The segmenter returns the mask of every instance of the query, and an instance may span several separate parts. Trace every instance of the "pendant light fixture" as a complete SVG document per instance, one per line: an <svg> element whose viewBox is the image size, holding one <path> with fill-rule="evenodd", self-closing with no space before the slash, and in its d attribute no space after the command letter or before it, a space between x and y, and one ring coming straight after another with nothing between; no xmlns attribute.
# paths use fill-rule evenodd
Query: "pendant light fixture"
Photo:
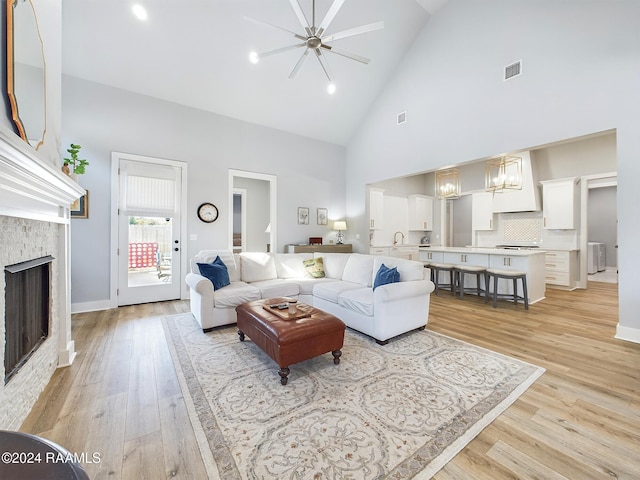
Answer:
<svg viewBox="0 0 640 480"><path fill-rule="evenodd" d="M497 159L493 159L486 162L485 173L485 190L489 192L498 193L508 190L521 190L523 182L522 175L522 158L510 155L505 155Z"/></svg>
<svg viewBox="0 0 640 480"><path fill-rule="evenodd" d="M448 198L452 199L459 198L461 193L459 170L453 169L454 168L435 172L435 183L436 195L440 198Z"/></svg>

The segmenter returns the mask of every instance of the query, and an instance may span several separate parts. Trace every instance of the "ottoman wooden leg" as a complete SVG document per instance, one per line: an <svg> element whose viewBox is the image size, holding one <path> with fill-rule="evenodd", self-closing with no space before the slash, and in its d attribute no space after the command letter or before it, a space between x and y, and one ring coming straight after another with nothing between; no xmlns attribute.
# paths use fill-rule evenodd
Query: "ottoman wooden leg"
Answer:
<svg viewBox="0 0 640 480"><path fill-rule="evenodd" d="M281 367L278 372L281 378L280 380L282 385L286 385L288 381L288 376L291 370L287 367Z"/></svg>
<svg viewBox="0 0 640 480"><path fill-rule="evenodd" d="M336 364L336 365L340 363L340 358L342 354L341 350L336 350L331 352L334 358L334 364Z"/></svg>
<svg viewBox="0 0 640 480"><path fill-rule="evenodd" d="M240 341L243 342L245 341L245 335L242 331L238 330L238 332L237 332L239 336Z"/></svg>

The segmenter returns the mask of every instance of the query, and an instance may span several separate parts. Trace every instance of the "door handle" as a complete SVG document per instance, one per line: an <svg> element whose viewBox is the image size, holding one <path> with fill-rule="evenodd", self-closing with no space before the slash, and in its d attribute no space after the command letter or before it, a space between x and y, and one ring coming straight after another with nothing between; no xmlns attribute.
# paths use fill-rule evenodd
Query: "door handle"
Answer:
<svg viewBox="0 0 640 480"><path fill-rule="evenodd" d="M179 248L175 247L177 248L174 248L174 251L177 251L175 252L179 251Z"/></svg>
<svg viewBox="0 0 640 480"><path fill-rule="evenodd" d="M177 244L179 243L179 240L174 240L174 243Z"/></svg>

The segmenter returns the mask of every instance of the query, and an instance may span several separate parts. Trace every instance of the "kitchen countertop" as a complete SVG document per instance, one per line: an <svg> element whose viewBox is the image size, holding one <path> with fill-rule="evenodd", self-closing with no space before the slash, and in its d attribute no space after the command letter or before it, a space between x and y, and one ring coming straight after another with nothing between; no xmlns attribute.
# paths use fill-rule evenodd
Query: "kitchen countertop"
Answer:
<svg viewBox="0 0 640 480"><path fill-rule="evenodd" d="M528 249L518 250L487 247L441 247L431 246L428 250L433 251L449 253L457 253L468 254L472 253L511 256L529 256L542 254L546 254L546 250L537 248L538 249Z"/></svg>
<svg viewBox="0 0 640 480"><path fill-rule="evenodd" d="M430 245L414 244L394 244L396 245L390 244L383 244L381 245L370 245L369 249L370 248L387 248L402 247L406 247L417 248L423 246L428 246Z"/></svg>

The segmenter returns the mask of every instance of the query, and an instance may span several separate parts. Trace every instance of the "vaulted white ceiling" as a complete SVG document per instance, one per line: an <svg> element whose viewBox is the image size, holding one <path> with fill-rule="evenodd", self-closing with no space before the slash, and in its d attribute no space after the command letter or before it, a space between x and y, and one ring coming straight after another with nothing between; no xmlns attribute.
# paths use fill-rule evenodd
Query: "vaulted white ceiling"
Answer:
<svg viewBox="0 0 640 480"><path fill-rule="evenodd" d="M242 17L249 16L299 33L303 30L287 0L136 0L148 10L148 20L143 22L135 18L131 11L134 0L64 0L63 5L63 73L69 75L266 126L338 144L345 145L413 41L430 17L446 0L347 0L326 33L336 32L378 21L385 21L384 29L335 41L335 47L372 59L368 66L337 55L326 54L338 90L332 96L326 92L327 80L317 60L311 54L293 80L287 78L302 53L299 49L263 58L256 66L248 61L249 51L263 52L298 43L288 33L246 21ZM316 19L323 18L334 0L316 0ZM299 0L300 5L310 20L312 0Z"/></svg>

